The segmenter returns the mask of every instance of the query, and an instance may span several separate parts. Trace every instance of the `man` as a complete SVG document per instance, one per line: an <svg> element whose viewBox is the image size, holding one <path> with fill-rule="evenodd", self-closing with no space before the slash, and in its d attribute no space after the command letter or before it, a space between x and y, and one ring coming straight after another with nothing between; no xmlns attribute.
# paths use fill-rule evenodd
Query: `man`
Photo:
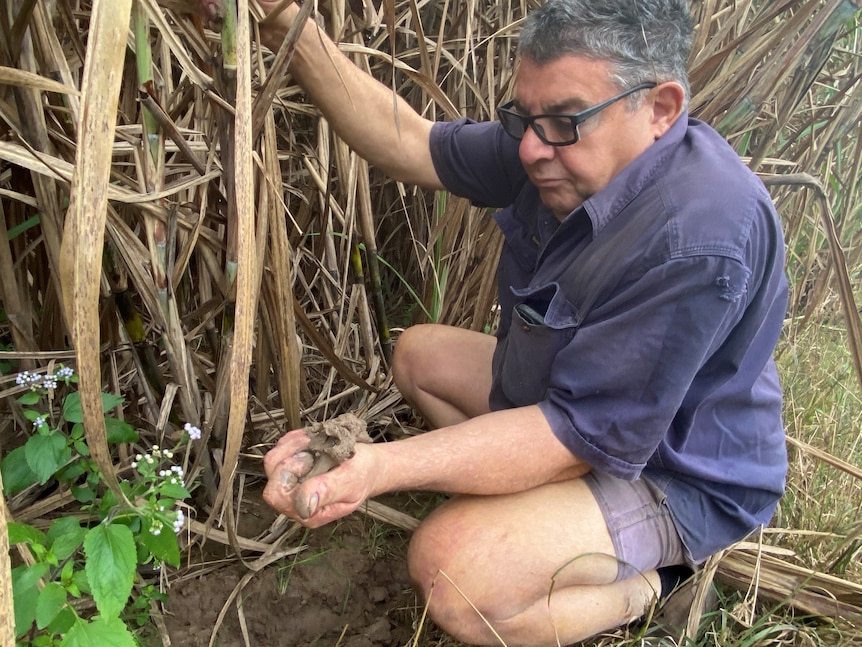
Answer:
<svg viewBox="0 0 862 647"><path fill-rule="evenodd" d="M780 391L772 355L786 308L782 232L767 192L711 128L688 117L686 65L692 26L685 0L552 0L529 15L522 28L515 93L493 123L431 123L423 118L343 57L312 23L305 26L292 66L293 76L341 136L361 155L396 179L465 196L476 203L501 208L496 217L507 241L499 264L501 321L498 338L435 324L410 328L398 340L393 368L397 386L436 428L425 434L396 442L359 446L354 457L332 472L295 484L309 464L304 433L290 431L266 457L268 504L314 528L354 511L366 498L395 490L428 489L455 495L427 518L413 536L408 557L411 576L428 602L429 615L445 630L466 643L519 645L566 645L638 618L674 585L674 566L692 567L769 521L782 493L786 466ZM292 5L271 20L265 36L275 49L297 13ZM592 272L573 272L607 238L613 252ZM583 322L582 291L614 276ZM627 223L647 223L633 235ZM261 2L271 12L278 2Z"/></svg>

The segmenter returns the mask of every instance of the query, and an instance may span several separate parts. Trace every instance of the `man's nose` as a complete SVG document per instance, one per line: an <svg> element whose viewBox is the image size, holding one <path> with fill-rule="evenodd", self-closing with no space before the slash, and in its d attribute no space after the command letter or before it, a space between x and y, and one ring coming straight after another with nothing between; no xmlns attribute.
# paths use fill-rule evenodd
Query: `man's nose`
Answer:
<svg viewBox="0 0 862 647"><path fill-rule="evenodd" d="M543 142L538 136L532 127L527 127L521 140L519 148L519 155L523 163L527 164L546 159L553 158L555 148Z"/></svg>

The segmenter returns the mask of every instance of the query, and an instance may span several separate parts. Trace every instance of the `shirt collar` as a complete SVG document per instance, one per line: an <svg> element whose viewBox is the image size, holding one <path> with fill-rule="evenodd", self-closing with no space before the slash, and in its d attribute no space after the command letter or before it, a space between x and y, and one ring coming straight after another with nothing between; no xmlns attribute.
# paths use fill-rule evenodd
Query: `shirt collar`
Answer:
<svg viewBox="0 0 862 647"><path fill-rule="evenodd" d="M667 132L621 171L602 189L587 200L581 205L590 217L594 236L600 231L633 199L648 185L652 183L656 174L684 138L688 125L688 114L684 111Z"/></svg>

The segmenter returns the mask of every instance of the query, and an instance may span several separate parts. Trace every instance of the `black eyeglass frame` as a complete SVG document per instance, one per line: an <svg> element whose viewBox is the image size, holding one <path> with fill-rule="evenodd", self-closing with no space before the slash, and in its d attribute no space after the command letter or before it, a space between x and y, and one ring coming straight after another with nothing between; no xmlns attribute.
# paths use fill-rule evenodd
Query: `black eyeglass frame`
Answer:
<svg viewBox="0 0 862 647"><path fill-rule="evenodd" d="M512 110L515 100L511 100L497 108L496 112L505 132L509 135L518 140L522 139L527 127L531 128L543 143L552 146L567 146L578 142L580 138L578 126L614 103L638 91L657 87L657 82L644 82L606 100L577 113L547 114L524 116ZM560 142L549 141L540 126L536 126L536 121L543 118L565 118L570 120L574 135L573 139ZM507 120L513 118L522 124L521 135L516 135L506 128Z"/></svg>

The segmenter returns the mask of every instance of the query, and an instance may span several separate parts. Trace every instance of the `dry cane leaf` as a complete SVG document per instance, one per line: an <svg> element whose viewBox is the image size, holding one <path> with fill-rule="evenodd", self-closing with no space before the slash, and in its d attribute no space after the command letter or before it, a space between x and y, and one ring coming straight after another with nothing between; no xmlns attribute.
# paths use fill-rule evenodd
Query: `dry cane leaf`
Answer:
<svg viewBox="0 0 862 647"><path fill-rule="evenodd" d="M61 254L63 296L64 306L72 329L79 376L79 387L86 438L91 454L107 484L120 497L124 498L119 488L108 447L101 398L101 370L99 356L99 295L108 193L108 184L118 102L131 9L131 0L96 0L93 6L82 85L82 107L75 170L72 182L70 207L67 215Z"/></svg>

